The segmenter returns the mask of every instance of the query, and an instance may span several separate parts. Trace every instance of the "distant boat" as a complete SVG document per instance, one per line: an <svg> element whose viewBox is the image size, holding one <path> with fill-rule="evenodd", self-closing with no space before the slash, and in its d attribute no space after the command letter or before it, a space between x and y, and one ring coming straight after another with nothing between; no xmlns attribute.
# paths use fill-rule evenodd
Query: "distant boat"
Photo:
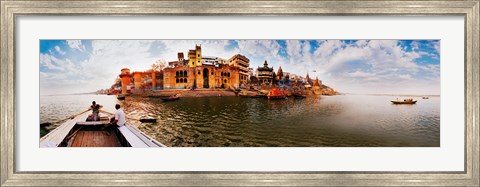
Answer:
<svg viewBox="0 0 480 187"><path fill-rule="evenodd" d="M429 97L425 97L427 96L423 97L421 98L423 99L429 99Z"/></svg>
<svg viewBox="0 0 480 187"><path fill-rule="evenodd" d="M402 100L404 101L398 100L392 100L391 102L394 104L414 104L418 101L412 99L408 99L406 100Z"/></svg>
<svg viewBox="0 0 480 187"><path fill-rule="evenodd" d="M164 102L169 101L173 101L178 100L181 98L177 95L171 95L173 96L163 97L161 98Z"/></svg>
<svg viewBox="0 0 480 187"><path fill-rule="evenodd" d="M125 100L125 95L118 95L117 98L119 100Z"/></svg>

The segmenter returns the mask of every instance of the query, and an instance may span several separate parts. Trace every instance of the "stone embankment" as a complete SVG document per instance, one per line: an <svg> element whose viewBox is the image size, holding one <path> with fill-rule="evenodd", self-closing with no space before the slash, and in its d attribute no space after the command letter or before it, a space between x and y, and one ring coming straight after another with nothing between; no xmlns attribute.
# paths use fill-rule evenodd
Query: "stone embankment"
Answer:
<svg viewBox="0 0 480 187"><path fill-rule="evenodd" d="M222 96L236 96L234 92L229 90L205 90L201 89L191 90L186 89L184 90L165 90L147 91L140 93L136 93L133 95L139 95L149 97L159 97L170 96L179 94L180 97L212 97L217 96L215 97Z"/></svg>

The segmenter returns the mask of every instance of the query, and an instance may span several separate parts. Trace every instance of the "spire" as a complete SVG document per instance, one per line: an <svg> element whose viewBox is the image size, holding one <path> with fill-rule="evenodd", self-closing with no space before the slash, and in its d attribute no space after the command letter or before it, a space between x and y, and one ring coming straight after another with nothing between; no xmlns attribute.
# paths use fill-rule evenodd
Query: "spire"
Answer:
<svg viewBox="0 0 480 187"><path fill-rule="evenodd" d="M314 86L321 86L317 75L315 82L314 81Z"/></svg>
<svg viewBox="0 0 480 187"><path fill-rule="evenodd" d="M268 67L267 59L266 61L265 59L264 66L264 67Z"/></svg>

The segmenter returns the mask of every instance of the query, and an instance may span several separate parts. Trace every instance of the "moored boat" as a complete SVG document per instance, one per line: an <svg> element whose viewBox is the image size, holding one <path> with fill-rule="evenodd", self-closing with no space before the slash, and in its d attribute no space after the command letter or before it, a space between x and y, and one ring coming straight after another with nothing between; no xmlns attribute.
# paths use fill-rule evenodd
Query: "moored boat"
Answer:
<svg viewBox="0 0 480 187"><path fill-rule="evenodd" d="M109 123L108 117L101 117L101 121L86 121L88 114L86 113L66 121L58 127L40 139L40 147L165 147L164 145L142 132L135 127L128 124L116 128L109 134L103 129L104 125Z"/></svg>
<svg viewBox="0 0 480 187"><path fill-rule="evenodd" d="M181 99L180 98L178 94L176 95L174 95L165 97L161 97L162 100L165 101L173 101Z"/></svg>
<svg viewBox="0 0 480 187"><path fill-rule="evenodd" d="M429 97L425 96L426 97L422 97L422 99L429 99Z"/></svg>
<svg viewBox="0 0 480 187"><path fill-rule="evenodd" d="M293 95L295 99L301 99L306 98L306 96L305 92L298 89L297 89L293 92L292 93L292 97Z"/></svg>
<svg viewBox="0 0 480 187"><path fill-rule="evenodd" d="M125 100L126 96L124 95L118 95L117 98L119 100Z"/></svg>
<svg viewBox="0 0 480 187"><path fill-rule="evenodd" d="M267 96L268 96L268 99L286 99L286 93L285 91L278 88L272 88L269 92Z"/></svg>
<svg viewBox="0 0 480 187"><path fill-rule="evenodd" d="M293 95L295 99L302 99L306 98L306 95L304 94L296 94L294 93Z"/></svg>

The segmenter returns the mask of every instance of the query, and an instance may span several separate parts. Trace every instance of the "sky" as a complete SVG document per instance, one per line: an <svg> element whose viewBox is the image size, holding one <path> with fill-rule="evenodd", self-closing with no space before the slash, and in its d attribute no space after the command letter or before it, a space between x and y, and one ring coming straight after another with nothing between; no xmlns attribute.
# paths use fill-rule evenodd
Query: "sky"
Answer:
<svg viewBox="0 0 480 187"><path fill-rule="evenodd" d="M241 54L250 59L250 67L255 69L267 60L270 67L274 67L275 73L281 65L283 71L299 75L303 77L308 73L313 78L318 77L324 84L332 87L342 93L373 94L403 94L440 95L440 40L435 40L40 40L40 94L44 95L92 92L101 89L110 88L121 69L127 67L132 71L144 71L148 69L158 60L173 61L177 60L177 52L183 52L187 57L188 49L194 49L195 44L201 44L203 56L215 56L227 59L236 54Z"/></svg>

